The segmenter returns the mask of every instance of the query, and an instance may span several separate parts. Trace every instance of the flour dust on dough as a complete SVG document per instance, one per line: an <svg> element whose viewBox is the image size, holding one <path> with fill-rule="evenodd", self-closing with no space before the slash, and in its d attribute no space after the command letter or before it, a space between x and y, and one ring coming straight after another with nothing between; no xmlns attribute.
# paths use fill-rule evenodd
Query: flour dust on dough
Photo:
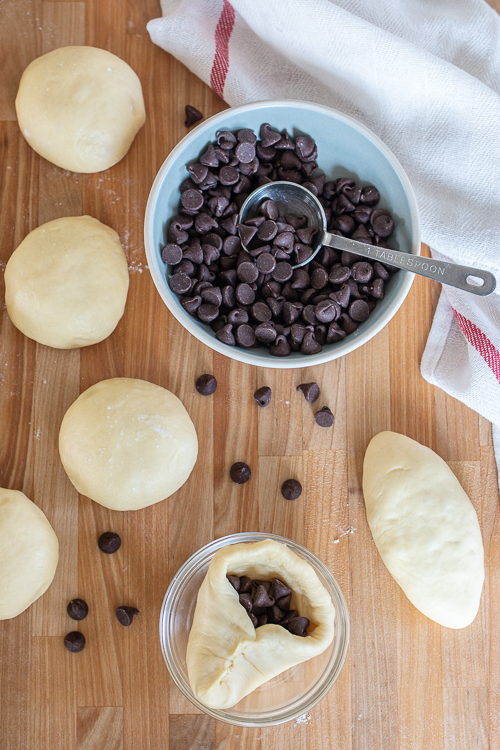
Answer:
<svg viewBox="0 0 500 750"><path fill-rule="evenodd" d="M330 596L311 565L283 544L271 539L255 543L237 543L218 550L212 559L206 576L199 590L193 622L189 637L186 658L189 681L193 692L200 701L211 708L222 709L231 707L262 684L288 669L324 652L334 639L335 608ZM238 576L247 575L252 579L267 580L277 577L293 590L291 607L310 620L309 636L303 637L294 635L279 625L267 624L255 629L245 609L240 603L238 594L226 577L227 573Z"/></svg>
<svg viewBox="0 0 500 750"><path fill-rule="evenodd" d="M5 271L5 299L8 312L13 324L28 337L48 346L61 349L70 349L98 343L108 337L114 330L123 314L129 286L129 278L127 261L117 233L91 216L60 218L42 225L28 234L9 259Z"/></svg>
<svg viewBox="0 0 500 750"><path fill-rule="evenodd" d="M484 553L480 528L474 507L455 476L444 461L430 449L403 435L391 432L381 432L373 438L366 451L363 470L363 487L368 521L376 545L386 566L413 605L433 621L450 628L463 628L473 621L478 611L484 576Z"/></svg>
<svg viewBox="0 0 500 750"><path fill-rule="evenodd" d="M93 173L108 169L123 158L128 151L136 134L145 122L145 111L141 84L139 78L129 65L117 56L103 49L87 46L69 46L54 50L32 61L22 75L15 104L20 129L30 146L43 157L61 168L80 173Z"/></svg>
<svg viewBox="0 0 500 750"><path fill-rule="evenodd" d="M25 610L48 589L54 577L58 563L59 545L57 537L51 525L40 508L19 491L0 488L0 620L10 619L15 617Z"/></svg>
<svg viewBox="0 0 500 750"><path fill-rule="evenodd" d="M62 421L59 438L59 451L64 468L69 478L78 491L104 506L114 510L136 510L158 502L176 492L187 480L197 460L198 444L196 430L182 402L170 391L144 380L128 378L114 378L97 383L81 394L69 408Z"/></svg>

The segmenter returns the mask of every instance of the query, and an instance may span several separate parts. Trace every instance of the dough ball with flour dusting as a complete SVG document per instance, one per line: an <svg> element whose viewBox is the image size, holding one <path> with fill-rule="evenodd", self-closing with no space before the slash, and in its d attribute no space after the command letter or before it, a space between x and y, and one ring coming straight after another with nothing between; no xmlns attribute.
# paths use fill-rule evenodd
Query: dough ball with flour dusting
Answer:
<svg viewBox="0 0 500 750"><path fill-rule="evenodd" d="M27 336L43 344L60 349L70 349L98 343L108 337L116 327L124 311L129 283L127 261L117 233L91 216L61 218L47 223L32 231L13 253L7 264L5 272L5 300L9 315L15 326Z"/></svg>
<svg viewBox="0 0 500 750"><path fill-rule="evenodd" d="M376 545L387 568L414 606L429 618L446 627L458 629L469 625L477 615L484 577L484 553L480 528L474 507L455 476L444 461L430 449L403 435L391 432L381 432L373 438L366 451L363 470L363 486L368 522Z"/></svg>
<svg viewBox="0 0 500 750"><path fill-rule="evenodd" d="M109 168L123 158L129 149L136 134L145 122L145 111L141 84L139 78L129 65L120 58L105 50L88 46L69 46L54 50L34 60L23 73L16 100L16 110L20 129L32 148L49 161L64 169L80 173L95 173Z"/></svg>
<svg viewBox="0 0 500 750"><path fill-rule="evenodd" d="M14 618L26 609L48 589L54 577L58 562L59 546L57 536L42 510L29 499L22 492L0 488L0 620Z"/></svg>
<svg viewBox="0 0 500 750"><path fill-rule="evenodd" d="M62 463L71 481L78 491L104 506L114 510L136 510L158 502L170 496L186 482L197 460L198 444L196 430L182 402L170 391L144 380L127 378L116 378L99 382L81 394L66 412L60 429L59 447Z"/></svg>

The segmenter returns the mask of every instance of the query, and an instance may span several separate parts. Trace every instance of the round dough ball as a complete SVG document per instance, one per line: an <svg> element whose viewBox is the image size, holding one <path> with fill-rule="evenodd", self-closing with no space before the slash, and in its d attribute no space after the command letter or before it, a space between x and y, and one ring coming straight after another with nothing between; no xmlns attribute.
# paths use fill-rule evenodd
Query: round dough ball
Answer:
<svg viewBox="0 0 500 750"><path fill-rule="evenodd" d="M61 459L68 476L78 491L104 506L114 510L136 510L158 502L174 493L189 477L197 458L198 442L195 427L181 401L171 392L159 386L143 380L126 378L116 378L99 382L81 394L66 412L60 429L59 446Z"/></svg>
<svg viewBox="0 0 500 750"><path fill-rule="evenodd" d="M11 490L0 488L0 620L14 618L26 609L48 589L54 577L58 562L59 546L57 537L51 525L42 511L20 491Z"/></svg>
<svg viewBox="0 0 500 750"><path fill-rule="evenodd" d="M15 326L27 336L43 344L60 349L70 349L98 343L110 335L123 315L129 284L127 261L117 233L109 227L89 216L56 219L32 231L12 254L5 269L5 300L9 315Z"/></svg>
<svg viewBox="0 0 500 750"><path fill-rule="evenodd" d="M54 50L36 59L27 67L22 76L15 104L19 125L24 136L34 150L49 161L64 169L82 173L95 173L109 168L123 158L129 149L136 134L145 122L145 110L140 79L128 64L108 51L88 46L69 46Z"/></svg>

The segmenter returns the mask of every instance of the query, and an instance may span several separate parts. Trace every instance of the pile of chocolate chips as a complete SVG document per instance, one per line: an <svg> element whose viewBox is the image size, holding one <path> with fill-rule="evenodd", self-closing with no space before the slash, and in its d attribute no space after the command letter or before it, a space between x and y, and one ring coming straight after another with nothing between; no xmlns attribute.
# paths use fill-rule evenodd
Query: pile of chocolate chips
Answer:
<svg viewBox="0 0 500 750"><path fill-rule="evenodd" d="M308 618L300 617L296 610L289 610L293 591L277 578L273 578L272 582L260 580L252 580L247 576L227 575L228 580L238 593L240 603L246 610L255 628L268 624L278 624L294 635L306 637L310 622Z"/></svg>
<svg viewBox="0 0 500 750"><path fill-rule="evenodd" d="M302 217L278 217L271 201L262 207L263 215L238 226L239 211L247 196L259 186L278 180L300 183L316 195L324 208L330 232L384 248L394 225L388 210L375 208L380 198L378 190L372 185L362 186L345 177L327 182L324 174L317 174L317 146L309 136L298 136L294 141L285 130L280 134L265 122L260 128L260 140L252 130L221 131L196 163L187 165L189 176L181 185L180 213L171 219L162 258L169 267L169 284L172 291L182 296L181 304L188 313L211 326L219 340L227 345L248 348L268 347L271 356L288 356L292 351L312 354L354 332L384 296L385 284L396 269L353 254L324 247L310 263L293 271L291 266L311 256L314 235ZM245 244L251 243L250 253L241 248L240 232Z"/></svg>

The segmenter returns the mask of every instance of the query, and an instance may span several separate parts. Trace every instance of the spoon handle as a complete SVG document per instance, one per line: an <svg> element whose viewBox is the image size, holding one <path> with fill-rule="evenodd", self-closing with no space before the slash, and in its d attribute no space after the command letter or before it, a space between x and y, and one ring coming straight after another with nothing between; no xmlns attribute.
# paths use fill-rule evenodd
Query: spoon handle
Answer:
<svg viewBox="0 0 500 750"><path fill-rule="evenodd" d="M400 268L480 296L485 296L490 294L495 290L496 284L495 276L491 273L477 268L463 266L390 249L383 248L359 242L352 239L324 232L321 243L335 249L345 251L364 257L368 257L388 265Z"/></svg>

